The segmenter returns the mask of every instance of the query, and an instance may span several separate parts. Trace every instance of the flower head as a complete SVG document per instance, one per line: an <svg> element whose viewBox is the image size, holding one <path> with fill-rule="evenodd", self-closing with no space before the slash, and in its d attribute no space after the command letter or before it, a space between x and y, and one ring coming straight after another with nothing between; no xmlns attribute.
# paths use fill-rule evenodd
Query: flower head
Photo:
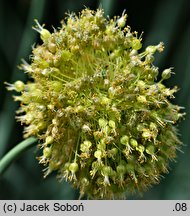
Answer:
<svg viewBox="0 0 190 216"><path fill-rule="evenodd" d="M183 115L180 107L171 103L170 99L177 90L175 86L172 90L167 87L161 82L171 76L171 68L162 71L161 80L157 82L159 70L153 64L154 59L153 55L157 51L163 51L163 43L147 47L144 52L140 52L142 45L142 39L138 37L137 32L132 32L129 26L125 27L127 14L109 20L104 17L102 8L95 11L84 9L79 16L72 14L67 17L66 22L62 22L62 27L52 33L40 26L38 22L35 28L40 33L43 43L33 49L31 64L23 63L22 67L34 81L25 83L18 81L8 87L11 90L15 90L21 94L14 98L22 103L18 112L18 120L25 125L24 137L36 136L40 139L44 154L38 160L46 166L45 176L56 170L60 180L64 178L72 183L74 187L79 188L82 195L87 194L90 198L101 199L121 198L127 192L144 191L147 187L158 182L162 173L167 172L168 162L174 158L181 142L178 138L175 124Z"/></svg>

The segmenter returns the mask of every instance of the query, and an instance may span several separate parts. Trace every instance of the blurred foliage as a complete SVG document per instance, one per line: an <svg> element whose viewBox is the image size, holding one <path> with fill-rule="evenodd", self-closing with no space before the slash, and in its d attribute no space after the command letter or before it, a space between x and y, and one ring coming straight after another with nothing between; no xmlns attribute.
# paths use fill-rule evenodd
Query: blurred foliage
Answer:
<svg viewBox="0 0 190 216"><path fill-rule="evenodd" d="M18 79L26 80L26 78L23 73L19 71L17 67L21 62L22 57L28 62L31 51L31 45L40 42L39 37L31 28L34 23L34 19L38 19L40 23L45 23L47 28L53 32L52 26L60 26L60 21L65 17L65 12L72 11L78 12L86 6L92 9L100 7L104 8L105 14L111 17L115 15L121 15L125 8L128 15L128 24L140 34L144 31L143 36L144 46L156 44L162 41L166 44L164 53L156 56L156 64L161 70L168 67L175 67L175 74L165 85L170 86L178 85L180 90L176 95L175 102L184 107L187 114L185 120L179 125L179 129L184 146L181 148L184 153L178 152L177 163L171 163L171 169L169 174L164 176L160 184L154 186L142 196L134 196L129 199L190 199L190 172L189 168L190 162L190 135L189 130L190 114L190 53L190 0L158 0L152 1L148 0L144 1L102 0L97 1L95 0L57 0L51 1L39 0L18 0L12 1L0 0L0 101L0 158L10 149L22 140L22 132L23 128L15 121L15 110L17 105L12 99L11 93L7 92L4 85L4 81L12 82ZM67 182L58 183L54 175L51 175L44 180L42 172L42 166L38 165L36 157L39 154L36 147L27 152L13 164L0 180L0 199L78 199L78 192L73 190Z"/></svg>

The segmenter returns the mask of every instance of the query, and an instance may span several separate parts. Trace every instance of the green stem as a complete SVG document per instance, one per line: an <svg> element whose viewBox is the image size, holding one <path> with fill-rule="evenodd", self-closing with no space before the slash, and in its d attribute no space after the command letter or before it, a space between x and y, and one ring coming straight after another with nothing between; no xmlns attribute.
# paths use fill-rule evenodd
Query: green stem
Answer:
<svg viewBox="0 0 190 216"><path fill-rule="evenodd" d="M31 137L27 139L18 144L7 153L0 161L0 175L1 177L6 170L11 164L11 163L15 160L24 152L35 145L36 145L37 139L38 138L32 137Z"/></svg>
<svg viewBox="0 0 190 216"><path fill-rule="evenodd" d="M12 71L12 76L8 81L12 83L17 80L24 80L24 78L21 74L23 73L18 73L18 68L16 67L19 63L21 58L27 57L28 55L31 51L31 44L33 44L36 39L37 33L34 33L34 32L31 27L34 23L34 19L37 18L40 22L41 18L42 20L43 14L47 5L48 1L44 0L31 0L30 3L30 7L28 12L27 19L25 25L24 31L22 32L22 36L17 55L15 59L15 63L16 64L12 65L12 60L9 66L14 68L13 73ZM6 94L4 102L0 116L0 127L1 147L0 156L1 158L4 153L5 149L9 139L11 136L11 131L13 130L14 118L14 113L17 108L15 103L12 102L12 97L11 99L10 94ZM6 43L5 42L5 47L4 51L11 51L6 47ZM6 18L5 17L5 26L7 22ZM2 39L1 37L1 41L5 41ZM16 26L17 30L19 27ZM7 57L9 57L8 55L7 53ZM18 24L21 25L21 23ZM7 32L10 34L8 31Z"/></svg>

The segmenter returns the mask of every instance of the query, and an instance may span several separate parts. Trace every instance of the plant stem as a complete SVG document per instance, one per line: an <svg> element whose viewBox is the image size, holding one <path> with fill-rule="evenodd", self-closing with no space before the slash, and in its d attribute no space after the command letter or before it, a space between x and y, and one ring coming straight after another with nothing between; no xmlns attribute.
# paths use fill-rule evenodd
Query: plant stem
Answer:
<svg viewBox="0 0 190 216"><path fill-rule="evenodd" d="M35 145L36 145L36 143L38 139L34 137L31 137L27 139L18 144L7 153L0 161L0 175L1 177L6 170L11 164L14 160L15 160L24 152Z"/></svg>
<svg viewBox="0 0 190 216"><path fill-rule="evenodd" d="M47 5L48 1L44 0L31 0L30 2L30 6L27 17L25 25L25 27L23 30L22 36L18 50L18 52L16 56L14 65L12 65L12 60L9 66L14 68L11 78L7 81L11 83L12 83L17 80L25 80L25 77L22 76L21 73L18 73L18 68L16 67L19 63L21 58L24 58L28 56L28 55L31 51L30 45L34 43L36 39L37 33L34 32L30 26L34 24L34 20L36 17L39 21L42 19L44 11L45 11L45 6ZM4 103L2 107L2 110L0 114L0 129L1 145L0 158L3 155L6 147L8 145L9 139L11 136L11 131L13 130L14 118L14 113L17 108L16 104L12 102L12 97L11 99L10 94L7 93L5 97ZM8 48L6 46L6 42L5 45L5 49L4 47L5 54L8 59L9 55L5 52L9 51L10 52ZM4 22L7 23L6 18L5 18ZM18 24L22 26L22 22ZM2 38L1 41L5 41ZM18 27L15 28L19 28L19 25Z"/></svg>

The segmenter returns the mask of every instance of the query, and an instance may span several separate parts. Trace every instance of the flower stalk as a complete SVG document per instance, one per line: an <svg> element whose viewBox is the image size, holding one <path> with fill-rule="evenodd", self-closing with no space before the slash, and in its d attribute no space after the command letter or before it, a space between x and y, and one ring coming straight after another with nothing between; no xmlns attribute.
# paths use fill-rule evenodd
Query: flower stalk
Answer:
<svg viewBox="0 0 190 216"><path fill-rule="evenodd" d="M25 140L18 144L7 153L0 161L0 176L4 175L3 174L14 161L21 155L26 151L32 147L36 145L38 139L34 137L32 137L25 139Z"/></svg>

